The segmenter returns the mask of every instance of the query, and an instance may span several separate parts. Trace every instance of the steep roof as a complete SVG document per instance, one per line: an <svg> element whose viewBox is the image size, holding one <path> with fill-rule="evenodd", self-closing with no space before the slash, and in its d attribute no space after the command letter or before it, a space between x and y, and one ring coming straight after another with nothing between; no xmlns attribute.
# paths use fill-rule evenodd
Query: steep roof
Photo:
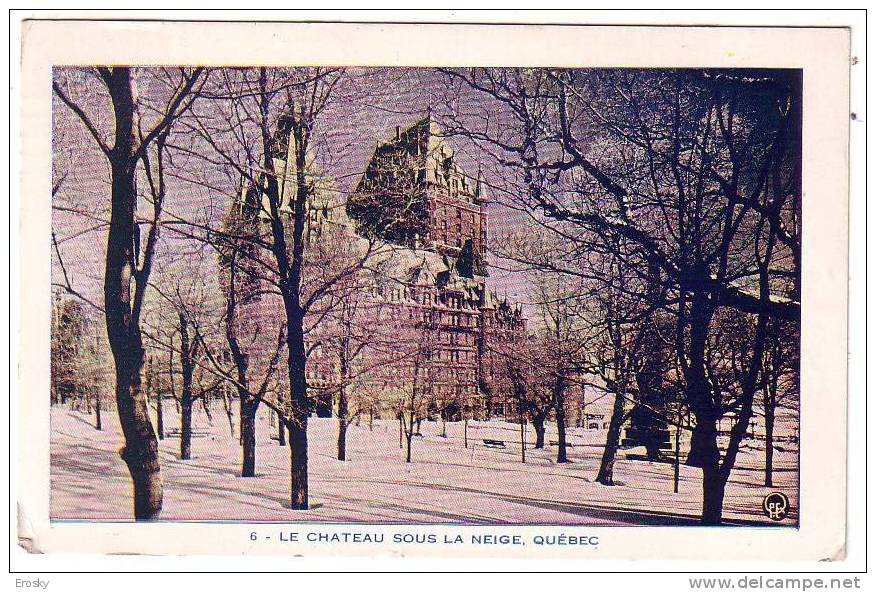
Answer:
<svg viewBox="0 0 876 592"><path fill-rule="evenodd" d="M415 167L415 177L422 183L430 183L449 187L452 179L458 181L460 192L476 201L481 198L480 170L476 178L466 173L457 161L454 149L446 140L442 128L434 119L430 109L425 116L406 129L398 125L389 140L378 142L363 176L357 187L357 192L365 190L372 172L383 164L380 159L403 153L409 157L402 166ZM420 175L420 169L425 171L425 177Z"/></svg>

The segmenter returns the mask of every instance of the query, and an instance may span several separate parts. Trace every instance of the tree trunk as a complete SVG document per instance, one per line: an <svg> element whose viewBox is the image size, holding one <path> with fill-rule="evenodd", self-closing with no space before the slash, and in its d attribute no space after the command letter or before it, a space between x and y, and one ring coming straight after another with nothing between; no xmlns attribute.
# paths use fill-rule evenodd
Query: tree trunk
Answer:
<svg viewBox="0 0 876 592"><path fill-rule="evenodd" d="M132 307L132 278L135 273L136 254L134 250L135 216L137 202L134 116L135 108L129 68L116 67L107 82L115 114L115 143L110 157L111 173L111 208L104 280L104 295L106 327L116 371L116 397L118 414L125 441L120 453L132 477L135 519L141 521L158 519L162 507L163 493L157 440L149 417L147 400L141 389L141 372L145 358L139 324L138 307ZM137 277L137 287L141 294L145 287Z"/></svg>
<svg viewBox="0 0 876 592"><path fill-rule="evenodd" d="M230 437L235 438L235 430L233 414L233 409L227 392L223 387L223 405L227 420L228 421ZM238 444L242 446L242 434L238 433Z"/></svg>
<svg viewBox="0 0 876 592"><path fill-rule="evenodd" d="M339 422L338 430L337 449L337 459L341 461L346 461L346 436L348 424L346 420L342 419Z"/></svg>
<svg viewBox="0 0 876 592"><path fill-rule="evenodd" d="M767 323L767 316L762 312L758 312L755 334L751 349L750 363L741 382L741 395L737 412L737 422L731 429L726 451L722 461L718 447L714 420L704 422L704 431L701 445L707 447L703 456L706 461L703 471L704 480L703 489L703 513L702 520L704 524L721 524L723 500L727 484L742 442L746 436L753 411L754 396L762 369ZM765 301L769 299L768 267L776 235L771 231L766 248L766 253L760 268L760 298ZM711 418L721 417L716 412ZM695 342L693 329L691 343ZM697 428L701 424L698 417Z"/></svg>
<svg viewBox="0 0 876 592"><path fill-rule="evenodd" d="M287 443L286 435L287 431L286 425L283 419L278 417L278 443L280 447L285 447Z"/></svg>
<svg viewBox="0 0 876 592"><path fill-rule="evenodd" d="M543 449L545 440L545 412L538 412L532 416L531 420L533 425L536 437L534 448L537 449Z"/></svg>
<svg viewBox="0 0 876 592"><path fill-rule="evenodd" d="M100 431L102 428L101 405L101 398L100 393L98 390L96 393L96 399L94 404L95 414L95 428Z"/></svg>
<svg viewBox="0 0 876 592"><path fill-rule="evenodd" d="M406 463L412 463L412 440L414 433L414 425L416 422L415 416L413 411L410 411L408 415L408 420L406 429L404 430L404 434L406 442ZM413 400L410 405L413 407ZM403 415L402 420L403 422Z"/></svg>
<svg viewBox="0 0 876 592"><path fill-rule="evenodd" d="M238 433L239 446L243 446L244 442L244 418L246 414L246 402L248 394L244 392L237 386L239 405L239 414L241 418ZM272 428L274 424L274 414L272 411L270 417L271 419L270 424ZM229 422L231 422L231 414L229 409ZM245 382L240 381L242 385ZM232 437L234 435L232 431Z"/></svg>
<svg viewBox="0 0 876 592"><path fill-rule="evenodd" d="M134 516L137 521L158 520L163 500L163 485L161 480L157 441L149 417L145 396L141 390L139 370L123 366L116 374L117 387L116 394L118 409L126 444L120 452L121 458L125 461L132 478L134 492Z"/></svg>
<svg viewBox="0 0 876 592"><path fill-rule="evenodd" d="M557 403L555 408L556 420L558 432L558 440L557 463L565 463L569 462L567 456L566 421L563 394L558 394Z"/></svg>
<svg viewBox="0 0 876 592"><path fill-rule="evenodd" d="M701 522L705 525L720 525L722 520L723 499L725 492L726 478L716 465L703 468L703 492L702 513Z"/></svg>
<svg viewBox="0 0 876 592"><path fill-rule="evenodd" d="M188 329L188 318L180 312L179 317L179 325L181 342L182 387L180 405L181 410L180 423L180 459L188 461L191 457L193 395L192 388L194 367L191 353Z"/></svg>
<svg viewBox="0 0 876 592"><path fill-rule="evenodd" d="M775 401L774 396L769 393L768 387L764 392L764 400L765 444L765 462L764 485L772 488L773 482L774 432L775 416Z"/></svg>
<svg viewBox="0 0 876 592"><path fill-rule="evenodd" d="M144 355L139 332L119 335L124 330L123 326L108 322L108 332L116 361L116 400L121 427L125 438L125 445L119 453L127 466L133 482L134 506L134 518L139 521L157 520L160 514L163 498L163 485L161 480L157 441L150 421L146 397L141 388L141 373Z"/></svg>
<svg viewBox="0 0 876 592"><path fill-rule="evenodd" d="M308 459L307 426L308 418L299 416L298 420L293 420L289 426L290 462L290 507L294 510L307 510L309 506L308 485Z"/></svg>
<svg viewBox="0 0 876 592"><path fill-rule="evenodd" d="M307 206L309 191L309 182L305 177L308 130L303 129L301 122L293 117L291 121L296 144L296 179L297 193L294 200L291 236L279 212L280 200L278 181L273 168L273 162L267 153L264 161L271 216L272 251L276 262L287 327L286 340L288 354L287 365L289 382L288 423L290 450L290 507L295 510L308 509L307 428L310 406L306 376L307 353L304 341L304 327L305 311L302 306L300 293L304 260L304 229L307 216ZM263 141L266 148L273 142L263 128ZM265 85L266 69L261 69L260 84ZM291 245L287 246L287 239L291 239Z"/></svg>
<svg viewBox="0 0 876 592"><path fill-rule="evenodd" d="M521 458L521 462L524 463L526 462L526 451L525 432L526 420L522 412L519 418L520 430Z"/></svg>
<svg viewBox="0 0 876 592"><path fill-rule="evenodd" d="M709 387L706 372L705 351L710 324L715 309L708 301L708 295L701 292L694 292L688 321L690 327L689 331L688 362L684 374L686 385L686 399L696 418L696 424L692 430L690 448L687 465L701 467L703 475L702 523L710 525L720 524L726 478L721 478L720 463L720 453L717 440L718 434L717 424L720 416L715 407ZM684 317L680 315L678 323L685 322Z"/></svg>
<svg viewBox="0 0 876 592"><path fill-rule="evenodd" d="M259 401L256 399L251 399L248 394L242 392L238 394L241 398L241 416L240 421L242 460L241 477L255 477L256 453L256 418Z"/></svg>
<svg viewBox="0 0 876 592"><path fill-rule="evenodd" d="M309 508L308 493L308 446L307 429L310 407L306 375L307 353L304 340L304 323L306 311L301 303L301 291L304 263L304 232L308 214L308 200L312 181L306 177L308 144L310 135L309 123L290 113L291 132L295 139L295 180L296 190L293 205L291 234L284 221L289 219L280 215L280 197L278 181L270 155L266 151L264 163L271 216L272 251L276 262L287 327L286 340L288 355L288 373L290 393L288 426L290 449L290 507L294 510L305 510ZM263 128L263 143L266 148L274 142L268 137L267 129ZM266 78L266 70L261 68L260 83L264 88ZM267 103L262 104L267 110Z"/></svg>
<svg viewBox="0 0 876 592"><path fill-rule="evenodd" d="M170 335L170 346L168 349L168 372L170 393L178 412L179 410L179 401L176 394L175 387L175 374L174 361L173 338L173 334ZM159 407L158 411L159 415L159 435L161 439L165 438L163 404L164 398L162 395L159 399Z"/></svg>
<svg viewBox="0 0 876 592"><path fill-rule="evenodd" d="M770 487L773 485L773 466L774 446L773 442L774 422L774 418L772 413L768 413L765 419L766 425L766 433L765 437L766 441L765 450L765 486Z"/></svg>
<svg viewBox="0 0 876 592"><path fill-rule="evenodd" d="M624 419L624 405L625 401L623 393L619 389L616 393L611 416L607 433L605 446L599 470L596 479L597 482L603 485L610 486L614 486L613 475L613 471L620 439L622 426Z"/></svg>
<svg viewBox="0 0 876 592"><path fill-rule="evenodd" d="M180 460L191 460L192 420L192 402L190 398L190 392L187 394L184 386L182 395L180 425Z"/></svg>
<svg viewBox="0 0 876 592"><path fill-rule="evenodd" d="M703 417L697 417L697 422L692 431L688 465L701 467L703 478L702 520L703 524L714 525L720 524L721 518L721 506L724 494L723 490L724 485L719 468L720 464L720 453L717 442L717 429L716 422Z"/></svg>
<svg viewBox="0 0 876 592"><path fill-rule="evenodd" d="M306 371L306 351L304 341L303 326L304 314L297 302L292 305L292 310L287 310L287 318L289 322L287 344L289 351L289 376L291 388L291 420L288 424L290 452L290 475L291 489L290 496L292 509L305 510L309 508L308 495L308 449L307 428L310 408L307 392Z"/></svg>
<svg viewBox="0 0 876 592"><path fill-rule="evenodd" d="M338 425L337 448L337 459L341 461L346 461L346 438L348 423L348 404L346 394L346 388L341 387L338 396Z"/></svg>
<svg viewBox="0 0 876 592"><path fill-rule="evenodd" d="M158 439L163 440L165 436L164 424L163 409L163 394L159 392L160 393L156 393L157 401L156 400L157 412L157 423Z"/></svg>

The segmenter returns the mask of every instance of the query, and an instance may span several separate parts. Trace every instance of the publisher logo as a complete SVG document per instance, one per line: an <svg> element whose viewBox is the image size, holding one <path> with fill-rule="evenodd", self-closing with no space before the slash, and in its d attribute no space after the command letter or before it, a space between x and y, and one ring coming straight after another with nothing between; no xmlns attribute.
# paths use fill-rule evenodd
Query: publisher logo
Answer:
<svg viewBox="0 0 876 592"><path fill-rule="evenodd" d="M763 508L764 514L774 521L779 521L786 517L790 508L790 503L788 497L784 494L780 492L773 492L764 497L763 503Z"/></svg>

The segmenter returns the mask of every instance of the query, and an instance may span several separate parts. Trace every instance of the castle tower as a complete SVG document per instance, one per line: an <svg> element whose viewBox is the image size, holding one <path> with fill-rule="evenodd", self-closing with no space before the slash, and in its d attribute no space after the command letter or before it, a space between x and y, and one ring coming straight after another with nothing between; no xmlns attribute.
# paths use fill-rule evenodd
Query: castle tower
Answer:
<svg viewBox="0 0 876 592"><path fill-rule="evenodd" d="M487 218L479 171L477 178L467 174L460 165L452 148L443 138L439 127L430 114L403 131L399 126L390 141L379 143L356 190L349 198L347 205L348 213L356 222L358 231L367 236L374 236L399 245L433 251L457 260L462 274L469 277L488 275L484 261L487 243Z"/></svg>

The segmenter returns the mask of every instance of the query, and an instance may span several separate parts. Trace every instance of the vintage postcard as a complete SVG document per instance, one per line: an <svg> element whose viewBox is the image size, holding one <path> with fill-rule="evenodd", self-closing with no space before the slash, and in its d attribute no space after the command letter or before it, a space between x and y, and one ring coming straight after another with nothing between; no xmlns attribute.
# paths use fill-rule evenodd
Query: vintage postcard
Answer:
<svg viewBox="0 0 876 592"><path fill-rule="evenodd" d="M840 559L845 545L846 362L849 38L848 29L33 21L22 24L22 359L17 410L19 543L35 552L405 556L741 559Z"/></svg>

